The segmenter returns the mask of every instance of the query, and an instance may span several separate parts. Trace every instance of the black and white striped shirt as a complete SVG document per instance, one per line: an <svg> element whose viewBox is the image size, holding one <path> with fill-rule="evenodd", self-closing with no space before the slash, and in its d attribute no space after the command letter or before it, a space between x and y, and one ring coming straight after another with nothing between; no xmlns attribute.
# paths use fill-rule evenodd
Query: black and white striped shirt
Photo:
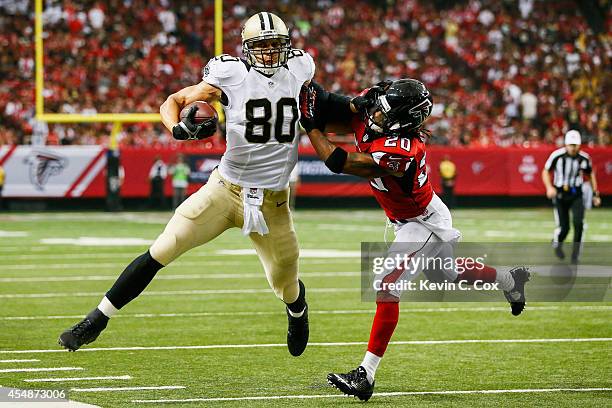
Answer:
<svg viewBox="0 0 612 408"><path fill-rule="evenodd" d="M583 151L579 151L577 155L573 157L568 155L565 146L554 151L549 157L545 165L545 169L554 173L553 185L558 188L566 188L580 187L583 183L583 174L590 174L592 169L592 164L590 156Z"/></svg>

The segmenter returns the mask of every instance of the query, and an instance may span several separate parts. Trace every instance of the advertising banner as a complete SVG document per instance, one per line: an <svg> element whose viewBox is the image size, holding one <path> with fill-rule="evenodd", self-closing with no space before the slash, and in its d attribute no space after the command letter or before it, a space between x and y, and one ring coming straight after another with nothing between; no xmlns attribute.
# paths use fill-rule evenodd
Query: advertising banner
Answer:
<svg viewBox="0 0 612 408"><path fill-rule="evenodd" d="M91 186L97 184L98 188L93 189L88 194L102 198L105 194L103 172L106 164L105 148L101 146L3 146L0 150L0 163L4 168L6 176L4 188L2 193L4 197L86 197L85 191Z"/></svg>
<svg viewBox="0 0 612 408"><path fill-rule="evenodd" d="M106 196L106 149L101 146L2 146L0 150L0 163L6 171L6 181L3 193L4 197L72 197L101 198ZM439 164L446 157L456 165L455 194L461 196L527 196L544 195L544 186L541 180L541 170L554 147L530 148L450 148L431 146L427 154L428 176L436 192L441 190ZM210 174L219 164L223 149L188 149L184 150L162 149L123 148L120 152L120 195L127 198L149 197L151 189L149 175L153 163L159 158L164 161L171 170L179 154L183 155L191 171L188 193L192 193L205 184ZM318 158L312 149L300 149L298 168L300 177L297 193L301 196L341 197L346 196L370 196L371 192L368 181L354 176L333 174ZM612 148L583 148L591 155L601 194L612 194ZM167 176L164 186L164 194L172 195L171 175Z"/></svg>

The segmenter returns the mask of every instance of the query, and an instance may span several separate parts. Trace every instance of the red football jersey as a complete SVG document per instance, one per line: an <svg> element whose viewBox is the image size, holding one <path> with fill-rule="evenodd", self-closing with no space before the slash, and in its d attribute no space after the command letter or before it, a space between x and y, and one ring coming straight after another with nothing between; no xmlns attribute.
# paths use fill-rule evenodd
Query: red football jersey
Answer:
<svg viewBox="0 0 612 408"><path fill-rule="evenodd" d="M352 122L352 127L355 132L356 142L358 151L371 154L378 165L396 172L401 171L404 175L400 177L390 175L370 180L371 188L376 199L390 219L397 220L412 218L422 214L432 198L433 190L427 174L426 163L426 154L424 140L420 137L381 137L371 140L365 136L366 126L363 116L355 115Z"/></svg>

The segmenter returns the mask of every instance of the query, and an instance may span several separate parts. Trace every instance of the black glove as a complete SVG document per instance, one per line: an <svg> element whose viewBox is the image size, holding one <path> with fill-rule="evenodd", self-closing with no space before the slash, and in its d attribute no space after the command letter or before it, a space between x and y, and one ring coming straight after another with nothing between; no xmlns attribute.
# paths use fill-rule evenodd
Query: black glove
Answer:
<svg viewBox="0 0 612 408"><path fill-rule="evenodd" d="M197 106L192 106L189 111L186 117L172 128L172 134L175 139L180 140L201 140L215 134L217 127L216 119L212 118L200 124L195 124L195 115L198 109Z"/></svg>
<svg viewBox="0 0 612 408"><path fill-rule="evenodd" d="M351 100L352 104L358 112L364 112L376 104L376 100L379 96L384 94L387 89L392 83L394 81L386 80L378 83L374 86L368 89L366 93L363 95L355 97Z"/></svg>
<svg viewBox="0 0 612 408"><path fill-rule="evenodd" d="M315 129L324 130L324 127L316 120L315 116L317 96L319 86L314 84L314 82L310 82L307 86L302 86L300 94L300 123L307 133Z"/></svg>

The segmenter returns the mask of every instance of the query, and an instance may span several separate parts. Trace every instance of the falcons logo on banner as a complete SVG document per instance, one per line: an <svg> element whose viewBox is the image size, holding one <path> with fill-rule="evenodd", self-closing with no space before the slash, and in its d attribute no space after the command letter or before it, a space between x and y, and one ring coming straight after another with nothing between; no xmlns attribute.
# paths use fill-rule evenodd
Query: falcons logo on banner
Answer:
<svg viewBox="0 0 612 408"><path fill-rule="evenodd" d="M39 151L32 151L32 153L24 159L24 163L29 166L29 177L31 182L39 191L43 191L50 177L53 176L59 175L66 166L68 160L64 157L49 152Z"/></svg>
<svg viewBox="0 0 612 408"><path fill-rule="evenodd" d="M22 146L13 146L9 147L1 146L0 151L0 164L5 168L6 178L2 196L9 197L81 197L99 175L102 175L106 162L104 154L105 150L104 146L46 146L42 147Z"/></svg>

